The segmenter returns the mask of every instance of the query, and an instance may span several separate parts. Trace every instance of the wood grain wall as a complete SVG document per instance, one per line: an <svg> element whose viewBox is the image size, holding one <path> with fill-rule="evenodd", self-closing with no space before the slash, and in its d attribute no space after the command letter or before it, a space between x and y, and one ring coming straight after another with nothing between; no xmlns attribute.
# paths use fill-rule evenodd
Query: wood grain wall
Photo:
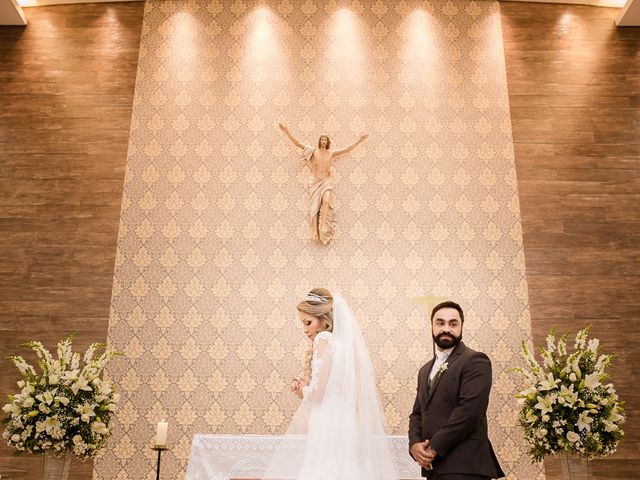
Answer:
<svg viewBox="0 0 640 480"><path fill-rule="evenodd" d="M127 3L54 6L26 9L29 22L27 28L0 26L0 401L16 390L17 371L5 357L17 352L20 343L37 338L50 347L69 332L77 332L76 347L83 350L90 342L106 340L121 197L144 3ZM29 456L14 458L10 449L0 444L0 474L3 479L35 479L41 476L42 458ZM91 479L92 463L74 460L72 479Z"/></svg>
<svg viewBox="0 0 640 480"><path fill-rule="evenodd" d="M626 439L615 456L593 463L595 479L628 480L640 478L639 432L640 307L640 105L640 28L615 28L614 19L618 10L593 7L504 2L501 9L511 111L534 342L540 343L554 324L561 331L574 331L593 323L592 333L601 339L603 350L617 355L611 378L627 408ZM558 461L546 462L547 479L560 478Z"/></svg>

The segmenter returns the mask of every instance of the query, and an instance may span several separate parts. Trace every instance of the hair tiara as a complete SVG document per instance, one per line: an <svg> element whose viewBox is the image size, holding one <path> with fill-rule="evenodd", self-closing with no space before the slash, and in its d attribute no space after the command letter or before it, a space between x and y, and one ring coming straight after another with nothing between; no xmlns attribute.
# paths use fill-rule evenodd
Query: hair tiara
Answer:
<svg viewBox="0 0 640 480"><path fill-rule="evenodd" d="M320 295L310 292L308 292L305 299L307 301L320 303L324 304L328 303L328 300L324 297Z"/></svg>

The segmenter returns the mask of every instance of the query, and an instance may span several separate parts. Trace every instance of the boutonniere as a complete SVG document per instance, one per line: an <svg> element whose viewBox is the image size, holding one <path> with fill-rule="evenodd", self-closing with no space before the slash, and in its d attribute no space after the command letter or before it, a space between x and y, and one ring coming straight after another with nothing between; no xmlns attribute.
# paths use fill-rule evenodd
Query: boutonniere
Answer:
<svg viewBox="0 0 640 480"><path fill-rule="evenodd" d="M447 370L448 366L448 362L443 362L438 368L436 374L438 377L444 373Z"/></svg>

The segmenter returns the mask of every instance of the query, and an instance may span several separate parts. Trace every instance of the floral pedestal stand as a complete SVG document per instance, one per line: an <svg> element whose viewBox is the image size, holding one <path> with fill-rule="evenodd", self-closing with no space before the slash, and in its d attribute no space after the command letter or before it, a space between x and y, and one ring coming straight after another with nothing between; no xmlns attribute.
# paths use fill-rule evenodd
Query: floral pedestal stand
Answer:
<svg viewBox="0 0 640 480"><path fill-rule="evenodd" d="M66 480L69 478L72 454L68 452L62 456L57 456L48 453L44 455L43 480Z"/></svg>

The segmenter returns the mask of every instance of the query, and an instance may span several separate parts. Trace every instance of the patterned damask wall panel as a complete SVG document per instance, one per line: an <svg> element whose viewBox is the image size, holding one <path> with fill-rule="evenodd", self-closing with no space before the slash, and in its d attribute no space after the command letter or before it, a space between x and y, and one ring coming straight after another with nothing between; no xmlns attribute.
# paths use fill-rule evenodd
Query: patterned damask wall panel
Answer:
<svg viewBox="0 0 640 480"><path fill-rule="evenodd" d="M510 479L544 478L523 453L514 397L515 376L508 370L516 362L519 342L530 337L529 315L499 13L496 3L451 1L434 3L391 2L219 2L147 1L143 28L113 291L109 341L126 355L109 369L124 396L109 450L97 461L95 479L153 478L154 452L150 451L155 423L162 417L170 421L170 449L163 464L163 476L176 479L184 475L192 434L200 432L269 434L283 432L298 402L286 387L301 366L305 346L296 317L295 303L310 287L323 286L343 294L354 308L371 352L390 429L398 435L406 432L418 368L432 355L426 307L412 299L427 295L450 296L466 308L465 340L471 347L487 352L493 360L494 382L489 414L492 441ZM277 125L278 120L288 124L296 136L313 145L321 133L330 134L334 146L345 146L367 131L371 138L335 165L338 230L333 244L321 248L310 241L305 190L309 172Z"/></svg>

